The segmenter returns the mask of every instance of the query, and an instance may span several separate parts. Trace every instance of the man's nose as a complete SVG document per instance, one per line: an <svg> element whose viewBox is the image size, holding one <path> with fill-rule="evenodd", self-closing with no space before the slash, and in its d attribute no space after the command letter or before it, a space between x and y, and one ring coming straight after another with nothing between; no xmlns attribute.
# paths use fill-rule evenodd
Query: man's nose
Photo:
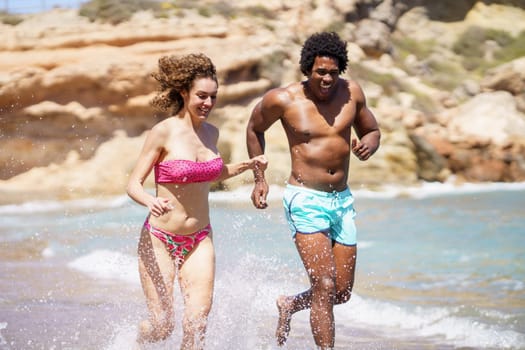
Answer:
<svg viewBox="0 0 525 350"><path fill-rule="evenodd" d="M333 79L331 74L327 73L324 76L323 74L322 80L328 82L332 81Z"/></svg>

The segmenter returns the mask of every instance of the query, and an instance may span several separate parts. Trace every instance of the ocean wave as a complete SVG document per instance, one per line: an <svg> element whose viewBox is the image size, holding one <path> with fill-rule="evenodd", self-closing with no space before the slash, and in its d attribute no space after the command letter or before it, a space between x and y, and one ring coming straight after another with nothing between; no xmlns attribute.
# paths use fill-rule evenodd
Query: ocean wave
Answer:
<svg viewBox="0 0 525 350"><path fill-rule="evenodd" d="M512 349L523 348L525 344L525 335L510 329L505 329L496 324L491 324L469 317L459 316L460 310L456 307L423 307L419 306L411 308L380 300L364 298L354 294L349 303L337 307L333 310L338 320L347 321L357 324L365 324L386 329L396 329L396 332L389 332L389 335L397 334L401 337L419 336L433 339L439 343L451 345L458 347L465 347L481 349L485 348ZM507 317L500 312L499 317Z"/></svg>
<svg viewBox="0 0 525 350"><path fill-rule="evenodd" d="M86 255L81 256L68 263L68 267L85 273L95 279L121 281L133 284L139 284L140 279L138 274L137 263L137 258L132 256L121 253L117 251L101 250L95 250Z"/></svg>
<svg viewBox="0 0 525 350"><path fill-rule="evenodd" d="M470 183L456 184L451 181L444 183L437 183L423 182L417 185L408 186L392 185L387 184L375 189L361 188L352 188L352 193L356 198L387 199L399 197L405 197L417 199L440 196L449 196L473 193L481 193L503 191L525 191L525 182L511 183ZM31 213L49 213L63 211L86 210L96 210L118 208L133 204L132 200L126 195L120 195L111 197L95 197L72 200L37 200L16 204L0 205L0 215L13 215ZM243 203L250 203L252 185L246 185L232 190L210 192L210 202ZM281 201L285 187L277 185L271 185L267 201Z"/></svg>
<svg viewBox="0 0 525 350"><path fill-rule="evenodd" d="M64 211L70 211L87 209L92 210L116 208L121 207L132 202L131 201L128 196L122 195L121 196L107 197L102 198L96 197L87 198L72 200L40 200L30 201L18 204L0 205L0 215L12 215L32 213L50 213Z"/></svg>
<svg viewBox="0 0 525 350"><path fill-rule="evenodd" d="M356 197L386 199L400 197L407 197L417 199L442 196L450 196L468 194L504 191L521 191L525 190L525 182L509 183L496 182L488 183L467 183L457 184L453 181L443 183L435 182L423 182L414 186L386 185L382 186L380 190L376 191L365 189L354 190L353 192Z"/></svg>
<svg viewBox="0 0 525 350"><path fill-rule="evenodd" d="M385 336L391 338L408 339L416 337L431 339L432 343L461 347L481 349L518 349L525 347L525 335L510 328L505 328L499 320L507 320L513 317L501 311L493 310L478 310L482 316L491 318L493 322L467 315L461 306L417 306L365 297L354 293L350 302L335 307L334 312L338 323L347 323L359 327L372 327L378 332L384 332ZM293 290L301 287L300 279L293 272L285 273L282 265L271 259L264 259L259 256L250 254L242 257L236 267L218 271L216 285L216 304L214 308L218 315L228 315L232 307L247 318L257 315L273 314L274 298L285 290ZM139 284L136 257L115 251L103 250L95 250L70 262L68 267L87 274L102 283L106 281L122 281L135 285ZM221 322L230 322L230 318L221 318ZM239 290L243 290L242 294L237 294ZM268 266L262 270L260 266ZM220 333L225 331L220 327Z"/></svg>
<svg viewBox="0 0 525 350"><path fill-rule="evenodd" d="M416 185L406 186L402 185L388 184L383 185L374 189L352 187L351 190L354 197L358 198L381 199L388 199L400 197L405 197L419 199L441 196L449 196L476 193L481 193L503 191L521 191L525 190L525 182L513 183L468 183L456 184L452 180L444 183L432 182L422 182ZM210 200L218 202L249 202L253 186L243 186L234 190L228 191L220 191L210 193ZM281 201L285 186L271 185L267 201Z"/></svg>

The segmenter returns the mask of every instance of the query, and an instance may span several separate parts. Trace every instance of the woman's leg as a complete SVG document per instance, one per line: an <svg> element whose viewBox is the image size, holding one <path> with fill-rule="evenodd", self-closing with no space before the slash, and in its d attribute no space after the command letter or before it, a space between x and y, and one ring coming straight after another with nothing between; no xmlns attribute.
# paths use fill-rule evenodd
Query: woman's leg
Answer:
<svg viewBox="0 0 525 350"><path fill-rule="evenodd" d="M179 270L179 282L185 305L183 324L183 337L181 346L181 350L199 350L204 348L204 340L207 324L207 320L212 304L215 273L215 254L211 234L200 242L186 258Z"/></svg>
<svg viewBox="0 0 525 350"><path fill-rule="evenodd" d="M150 319L142 321L139 327L138 338L137 340L139 344L147 342L157 342L165 339L169 337L173 331L174 327L173 292L173 287L176 270L172 259L163 242L151 235L147 229L143 228L141 234L138 247L139 267L139 271L141 282L146 299Z"/></svg>

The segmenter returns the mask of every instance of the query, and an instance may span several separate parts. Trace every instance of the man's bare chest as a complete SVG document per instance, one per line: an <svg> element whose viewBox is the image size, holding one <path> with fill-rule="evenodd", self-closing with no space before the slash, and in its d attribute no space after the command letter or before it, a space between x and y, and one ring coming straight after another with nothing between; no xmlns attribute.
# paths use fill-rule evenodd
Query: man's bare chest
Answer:
<svg viewBox="0 0 525 350"><path fill-rule="evenodd" d="M350 106L344 106L340 108L328 107L322 107L311 104L304 103L287 110L283 118L283 124L288 130L287 131L297 135L301 135L313 137L317 137L328 136L336 134L343 134L350 130L354 119L355 109Z"/></svg>

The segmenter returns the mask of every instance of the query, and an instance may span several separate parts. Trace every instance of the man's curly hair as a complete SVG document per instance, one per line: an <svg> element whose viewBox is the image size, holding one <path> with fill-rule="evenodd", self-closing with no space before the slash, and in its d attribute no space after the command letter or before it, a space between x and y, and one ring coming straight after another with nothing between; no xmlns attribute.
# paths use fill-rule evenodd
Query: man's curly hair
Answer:
<svg viewBox="0 0 525 350"><path fill-rule="evenodd" d="M152 77L156 79L160 84L159 93L151 100L151 105L165 111L173 107L173 113L176 114L183 108L184 103L181 92L190 90L195 79L200 78L211 78L218 84L216 69L210 58L203 54L190 54L182 56L176 56L174 55L161 57L158 62L158 72L152 74Z"/></svg>
<svg viewBox="0 0 525 350"><path fill-rule="evenodd" d="M345 41L341 40L337 33L333 32L323 32L319 33L316 33L310 36L304 43L301 51L300 66L301 71L306 77L311 71L316 57L321 56L325 56L333 58L337 60L340 73L344 73L348 64L348 59L347 44Z"/></svg>

